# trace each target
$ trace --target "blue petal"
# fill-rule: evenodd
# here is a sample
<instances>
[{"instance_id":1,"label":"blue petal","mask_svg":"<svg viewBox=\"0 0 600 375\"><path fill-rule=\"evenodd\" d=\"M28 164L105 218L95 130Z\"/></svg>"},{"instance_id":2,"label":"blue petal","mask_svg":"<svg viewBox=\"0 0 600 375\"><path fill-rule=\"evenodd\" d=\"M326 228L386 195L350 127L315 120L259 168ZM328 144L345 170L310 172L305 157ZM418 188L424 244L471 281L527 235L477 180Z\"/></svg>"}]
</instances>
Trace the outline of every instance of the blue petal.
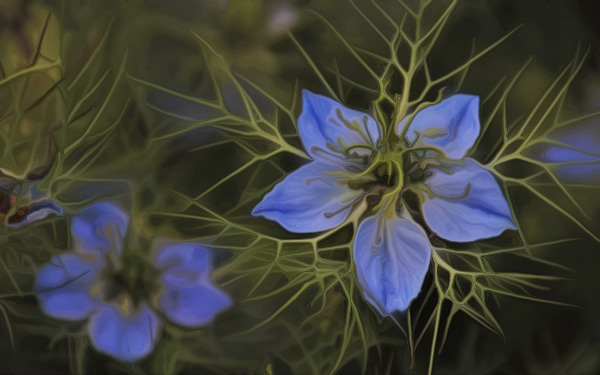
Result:
<instances>
[{"instance_id":1,"label":"blue petal","mask_svg":"<svg viewBox=\"0 0 600 375\"><path fill-rule=\"evenodd\" d=\"M523 152L525 155L545 163L551 168L559 179L566 183L593 184L600 184L600 127L595 123L586 123L575 126L570 126L553 132L547 137L551 140L548 142L541 141L534 144Z\"/></svg>"},{"instance_id":2,"label":"blue petal","mask_svg":"<svg viewBox=\"0 0 600 375\"><path fill-rule=\"evenodd\" d=\"M597 119L593 119L576 124L573 124L567 127L566 126L553 131L548 136L549 139L559 142L567 146L578 150L582 152L591 154L600 157L600 124Z\"/></svg>"},{"instance_id":3,"label":"blue petal","mask_svg":"<svg viewBox=\"0 0 600 375\"><path fill-rule=\"evenodd\" d=\"M163 277L166 283L170 285L173 284L179 286L193 286L200 282L208 284L211 280L210 275L212 268L210 250L202 246L191 243L162 243L156 257L156 264L163 272Z\"/></svg>"},{"instance_id":4,"label":"blue petal","mask_svg":"<svg viewBox=\"0 0 600 375\"><path fill-rule=\"evenodd\" d=\"M92 343L97 350L119 360L129 362L138 360L148 355L153 349L158 337L158 332L160 328L160 321L156 316L147 306L143 305L132 316L123 316L119 311L117 307L110 305L104 305L98 311L98 313L92 316L89 323L88 330Z\"/></svg>"},{"instance_id":5,"label":"blue petal","mask_svg":"<svg viewBox=\"0 0 600 375\"><path fill-rule=\"evenodd\" d=\"M11 223L9 218L9 226L17 228L26 224L31 224L35 222L40 221L51 215L62 215L63 211L61 206L51 201L45 201L33 205L23 220L16 223Z\"/></svg>"},{"instance_id":6,"label":"blue petal","mask_svg":"<svg viewBox=\"0 0 600 375\"><path fill-rule=\"evenodd\" d=\"M588 153L565 147L556 146L552 146L542 147L539 151L538 160L550 163L581 163L596 162L600 161L600 154Z\"/></svg>"},{"instance_id":7,"label":"blue petal","mask_svg":"<svg viewBox=\"0 0 600 375\"><path fill-rule=\"evenodd\" d=\"M252 216L263 216L268 219L276 221L288 231L296 233L309 233L323 231L336 227L345 221L351 209L353 201L361 191L351 189L345 184L339 182L339 177L331 174L341 171L338 167L323 162L311 162L292 173L274 187L253 210Z\"/></svg>"},{"instance_id":8,"label":"blue petal","mask_svg":"<svg viewBox=\"0 0 600 375\"><path fill-rule=\"evenodd\" d=\"M468 242L497 236L507 229L516 229L507 200L506 200L500 187L492 174L472 159L466 158L464 166L454 166L452 173L448 174L436 168L431 168L432 176L426 181L435 196L426 200L422 206L424 218L431 230L443 238L455 242Z\"/></svg>"},{"instance_id":9,"label":"blue petal","mask_svg":"<svg viewBox=\"0 0 600 375\"><path fill-rule=\"evenodd\" d=\"M218 313L232 306L232 300L228 295L213 285L210 274L212 270L210 250L198 245L182 243L178 244L167 244L162 247L156 258L157 265L163 270L162 280L164 287L159 303L159 307L172 322L190 328L209 324Z\"/></svg>"},{"instance_id":10,"label":"blue petal","mask_svg":"<svg viewBox=\"0 0 600 375\"><path fill-rule=\"evenodd\" d=\"M409 144L417 146L432 146L441 149L449 159L462 159L473 145L480 133L479 108L479 96L456 94L438 103L425 108L417 113L409 125L404 138ZM411 116L409 115L398 124L398 128L401 132Z\"/></svg>"},{"instance_id":11,"label":"blue petal","mask_svg":"<svg viewBox=\"0 0 600 375\"><path fill-rule=\"evenodd\" d=\"M358 280L366 299L381 315L386 316L397 310L402 311L406 310L411 302L419 293L430 263L431 249L426 234L422 228L411 221L401 218L394 214L392 218L384 218L383 212L378 215L365 219L360 225L357 231L353 251Z\"/></svg>"},{"instance_id":12,"label":"blue petal","mask_svg":"<svg viewBox=\"0 0 600 375\"><path fill-rule=\"evenodd\" d=\"M129 224L129 215L122 210L116 203L103 201L92 204L79 211L73 218L71 224L72 235L76 243L76 250L80 253L88 253L101 254L106 251L113 250L119 253Z\"/></svg>"},{"instance_id":13,"label":"blue petal","mask_svg":"<svg viewBox=\"0 0 600 375\"><path fill-rule=\"evenodd\" d=\"M344 159L343 151L352 146L358 146L365 145L371 147L376 147L381 135L381 129L375 120L367 114L359 111L349 109L332 99L303 90L303 110L298 120L298 130L306 150L315 160L327 161L338 163Z\"/></svg>"},{"instance_id":14,"label":"blue petal","mask_svg":"<svg viewBox=\"0 0 600 375\"><path fill-rule=\"evenodd\" d=\"M548 164L558 178L564 183L595 184L600 183L600 155L596 149L595 153L591 152L581 151L575 149L553 145L549 146L535 145L538 146L527 150L526 154L534 153L533 158ZM600 142L597 147L600 149Z\"/></svg>"},{"instance_id":15,"label":"blue petal","mask_svg":"<svg viewBox=\"0 0 600 375\"><path fill-rule=\"evenodd\" d=\"M80 256L72 254L62 254L53 257L51 261L43 266L37 273L35 288L40 305L45 314L55 318L74 321L84 319L88 316L94 307L95 303L89 291L91 285L94 281L98 265L86 263Z\"/></svg>"},{"instance_id":16,"label":"blue petal","mask_svg":"<svg viewBox=\"0 0 600 375\"><path fill-rule=\"evenodd\" d=\"M232 300L227 294L216 287L198 284L192 287L166 287L161 296L159 303L160 310L163 311L169 320L184 327L193 328L205 325L211 323L216 315L232 306Z\"/></svg>"},{"instance_id":17,"label":"blue petal","mask_svg":"<svg viewBox=\"0 0 600 375\"><path fill-rule=\"evenodd\" d=\"M600 159L599 161L589 164L579 164L555 166L553 169L558 178L565 183L582 184L596 185L600 184Z\"/></svg>"}]
</instances>

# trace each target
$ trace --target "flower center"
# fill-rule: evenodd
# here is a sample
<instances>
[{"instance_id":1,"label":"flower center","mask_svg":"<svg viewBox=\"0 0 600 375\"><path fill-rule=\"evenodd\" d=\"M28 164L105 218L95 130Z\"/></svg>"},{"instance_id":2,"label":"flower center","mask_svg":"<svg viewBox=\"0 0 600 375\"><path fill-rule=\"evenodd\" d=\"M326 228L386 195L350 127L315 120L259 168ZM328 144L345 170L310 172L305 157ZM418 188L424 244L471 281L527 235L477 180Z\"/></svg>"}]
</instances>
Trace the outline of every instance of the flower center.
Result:
<instances>
[{"instance_id":1,"label":"flower center","mask_svg":"<svg viewBox=\"0 0 600 375\"><path fill-rule=\"evenodd\" d=\"M391 187L395 186L401 188L404 182L404 178L403 157L401 152L383 152L380 159L376 164L373 173L377 179Z\"/></svg>"},{"instance_id":2,"label":"flower center","mask_svg":"<svg viewBox=\"0 0 600 375\"><path fill-rule=\"evenodd\" d=\"M157 281L159 273L158 269L144 259L142 255L135 252L129 252L125 251L119 259L117 264L109 264L102 275L101 280L103 284L104 299L108 302L116 301L126 313L129 308L131 302L136 308L142 302L150 299L157 293L159 288Z\"/></svg>"},{"instance_id":3,"label":"flower center","mask_svg":"<svg viewBox=\"0 0 600 375\"><path fill-rule=\"evenodd\" d=\"M407 183L418 183L422 182L426 179L427 175L427 167L431 165L435 165L439 166L440 162L436 154L428 154L428 151L422 151L413 151L408 153L404 164L404 169L406 173L407 177Z\"/></svg>"},{"instance_id":4,"label":"flower center","mask_svg":"<svg viewBox=\"0 0 600 375\"><path fill-rule=\"evenodd\" d=\"M355 174L349 174L347 182L349 187L353 189L365 191L367 193L375 193L392 188L396 188L401 189L404 181L404 176L402 154L397 152L379 152L370 158L370 164L365 170Z\"/></svg>"},{"instance_id":5,"label":"flower center","mask_svg":"<svg viewBox=\"0 0 600 375\"><path fill-rule=\"evenodd\" d=\"M362 191L361 197L365 197L368 206L375 210L379 208L388 197L397 196L403 190L405 179L403 153L394 151L380 151L373 154L369 159L369 166L363 171L354 175L349 175L347 182L350 188Z\"/></svg>"}]
</instances>

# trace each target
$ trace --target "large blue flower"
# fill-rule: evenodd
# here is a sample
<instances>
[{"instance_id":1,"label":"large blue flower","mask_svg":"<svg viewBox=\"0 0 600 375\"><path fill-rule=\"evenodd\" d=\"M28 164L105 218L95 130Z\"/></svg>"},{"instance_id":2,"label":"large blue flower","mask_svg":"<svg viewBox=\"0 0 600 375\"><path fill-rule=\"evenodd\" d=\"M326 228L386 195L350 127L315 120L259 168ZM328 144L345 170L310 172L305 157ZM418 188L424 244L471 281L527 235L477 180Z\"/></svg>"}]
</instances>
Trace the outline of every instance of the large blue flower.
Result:
<instances>
[{"instance_id":1,"label":"large blue flower","mask_svg":"<svg viewBox=\"0 0 600 375\"><path fill-rule=\"evenodd\" d=\"M476 161L465 157L479 135L478 97L469 95L455 95L405 118L396 126L395 133L401 139L393 144L383 133L383 128L368 114L346 108L334 100L304 90L303 109L298 121L299 133L305 147L313 160L288 176L274 187L254 209L253 215L276 221L290 232L307 233L328 230L344 224L358 210L366 208L367 217L360 223L354 240L353 251L358 280L366 300L385 316L397 310L404 311L420 291L431 257L431 247L425 230L414 221L403 198L409 193L418 196L423 219L433 233L449 241L466 242L493 237L508 229L516 229L509 206L494 176Z\"/></svg>"},{"instance_id":2,"label":"large blue flower","mask_svg":"<svg viewBox=\"0 0 600 375\"><path fill-rule=\"evenodd\" d=\"M115 204L110 202L100 202L88 206L72 218L71 229L75 252L55 256L38 271L35 288L42 310L49 316L59 319L74 321L88 319L87 329L92 344L100 351L122 361L137 361L151 352L159 336L161 321L157 312L161 313L172 322L184 327L193 328L210 323L217 314L233 305L230 297L214 285L211 280L211 256L209 250L196 244L171 242L155 240L154 264L134 249L127 249L125 240L130 217Z\"/></svg>"}]
</instances>

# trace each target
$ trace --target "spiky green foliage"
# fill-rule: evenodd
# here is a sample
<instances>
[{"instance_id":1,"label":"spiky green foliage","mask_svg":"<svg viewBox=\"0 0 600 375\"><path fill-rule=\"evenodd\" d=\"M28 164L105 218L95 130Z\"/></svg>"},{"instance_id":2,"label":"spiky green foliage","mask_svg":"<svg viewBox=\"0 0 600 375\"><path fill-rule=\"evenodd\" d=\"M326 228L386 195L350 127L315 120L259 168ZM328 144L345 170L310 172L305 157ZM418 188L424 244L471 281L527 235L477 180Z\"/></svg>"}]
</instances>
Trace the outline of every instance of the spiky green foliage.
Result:
<instances>
[{"instance_id":1,"label":"spiky green foliage","mask_svg":"<svg viewBox=\"0 0 600 375\"><path fill-rule=\"evenodd\" d=\"M314 3L303 15L300 27L273 41L287 46L291 52L274 56L289 59L291 74L282 66L268 74L250 74L243 61L232 60L231 44L217 31L208 14L177 15L161 10L159 2L108 2L101 6L90 0L75 8L66 1L55 2L49 11L60 23L60 56L41 59L37 64L1 78L0 89L8 97L33 74L52 69L60 72L47 93L58 93L60 126L49 133L57 148L51 169L38 184L69 212L98 199L117 199L130 205L134 235L147 242L158 236L199 241L219 253L214 279L234 297L237 305L209 327L191 331L168 325L153 355L139 367L110 362L105 371L170 374L202 371L227 372L336 373L342 368L360 367L361 372L393 373L398 368L434 372L436 355L445 347L451 327L459 312L505 339L499 308L508 298L566 306L571 302L555 299L549 288L574 275L568 267L548 257L554 248L569 246L578 238L530 235L531 226L521 218L523 198L543 203L579 228L577 235L600 240L588 214L573 192L573 186L563 184L549 167L522 152L546 138L549 131L600 115L594 114L570 118L563 113L570 86L588 54L578 52L529 108L515 108L514 92L526 78L533 61L528 58L522 66L497 73L482 95L482 134L472 152L503 184L519 228L518 234L469 245L448 244L431 234L433 253L431 271L422 292L406 314L381 320L363 299L355 275L351 249L360 216L354 215L346 226L313 235L291 235L269 221L249 217L253 206L278 182L308 159L298 138L296 122L300 109L299 89L309 87L353 107L370 108L391 137L397 121L463 88L472 69L524 30L518 27L483 46L474 41L459 62L451 66L439 63L439 43L460 4L458 0L445 2L423 1L414 6L401 1L335 1L347 11L344 23L331 16L332 8ZM85 337L82 325L43 320L30 289L37 268L53 254L70 249L67 218L55 218L3 234L0 272L9 282L0 299L0 310L12 347L19 347L18 335L35 334L50 337L50 349L66 354L69 371L83 374L100 362ZM519 175L515 161L525 162L533 168L526 176ZM271 49L253 39L251 47L274 54ZM157 57L160 52L173 54L168 62ZM18 314L22 317L17 327L11 321ZM203 8L221 14L203 3Z\"/></svg>"}]
</instances>

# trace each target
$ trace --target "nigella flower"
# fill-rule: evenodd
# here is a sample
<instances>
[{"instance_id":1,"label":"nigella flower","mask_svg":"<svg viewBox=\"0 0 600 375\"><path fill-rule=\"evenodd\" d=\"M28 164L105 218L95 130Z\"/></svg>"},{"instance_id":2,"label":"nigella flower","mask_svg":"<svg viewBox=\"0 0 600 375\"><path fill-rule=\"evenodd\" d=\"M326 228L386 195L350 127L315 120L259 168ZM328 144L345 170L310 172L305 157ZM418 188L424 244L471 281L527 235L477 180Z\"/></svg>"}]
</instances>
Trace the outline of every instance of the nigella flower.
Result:
<instances>
[{"instance_id":1,"label":"nigella flower","mask_svg":"<svg viewBox=\"0 0 600 375\"><path fill-rule=\"evenodd\" d=\"M116 204L109 202L98 202L87 207L74 216L71 223L71 230L76 252L56 255L38 271L35 287L41 308L47 315L59 319L74 321L87 320L87 331L91 341L97 350L123 361L135 361L149 354L158 340L162 316L176 324L190 329L209 324L217 314L233 305L230 297L214 285L211 280L211 256L209 250L197 244L155 241L154 264L135 249L128 249L126 239L129 217Z\"/></svg>"},{"instance_id":2,"label":"nigella flower","mask_svg":"<svg viewBox=\"0 0 600 375\"><path fill-rule=\"evenodd\" d=\"M588 184L600 184L600 121L594 120L560 128L553 131L544 138L538 139L524 151L525 156L533 158L546 164L563 183Z\"/></svg>"},{"instance_id":3,"label":"nigella flower","mask_svg":"<svg viewBox=\"0 0 600 375\"><path fill-rule=\"evenodd\" d=\"M425 230L413 220L403 197L410 193L418 197L424 221L432 232L449 241L466 242L497 236L507 229L516 229L509 206L497 182L491 172L466 155L479 135L478 97L469 95L455 95L403 119L393 130L392 137L386 137L380 124L368 114L346 108L333 100L303 91L303 110L298 120L299 133L305 147L313 161L301 167L275 186L254 209L253 215L276 221L290 232L307 233L328 230L342 225L355 215L367 214L358 227L353 246L353 257L359 282L366 300L385 316L397 310L404 311L420 291L431 258L431 247Z\"/></svg>"}]
</instances>

